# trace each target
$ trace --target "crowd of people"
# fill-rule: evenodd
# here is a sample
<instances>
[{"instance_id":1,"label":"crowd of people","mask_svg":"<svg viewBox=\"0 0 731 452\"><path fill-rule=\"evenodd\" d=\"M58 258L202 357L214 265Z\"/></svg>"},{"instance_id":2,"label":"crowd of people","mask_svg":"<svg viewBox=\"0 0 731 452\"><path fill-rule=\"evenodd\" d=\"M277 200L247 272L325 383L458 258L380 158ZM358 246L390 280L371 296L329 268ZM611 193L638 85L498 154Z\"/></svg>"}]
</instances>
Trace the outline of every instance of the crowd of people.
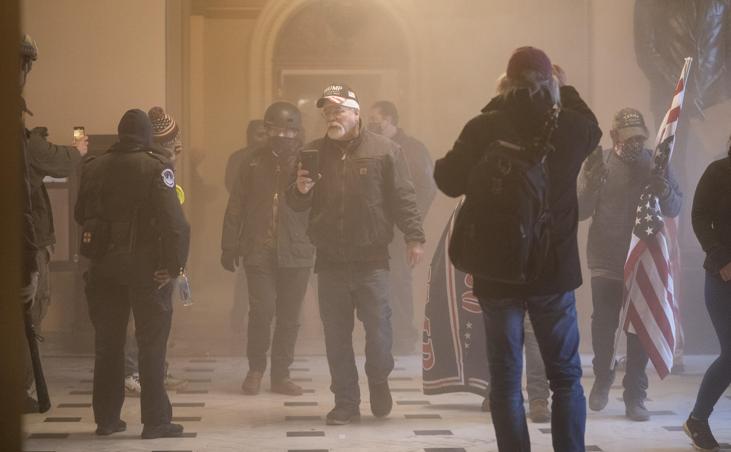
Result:
<instances>
[{"instance_id":1,"label":"crowd of people","mask_svg":"<svg viewBox=\"0 0 731 452\"><path fill-rule=\"evenodd\" d=\"M313 270L317 279L317 292L334 403L325 420L328 425L346 425L360 418L361 394L352 338L356 317L365 329L365 369L372 415L385 418L393 405L388 379L394 367L393 351L412 352L419 335L414 325L411 271L424 256L424 220L438 188L447 196L472 198L475 186L497 193L505 189L494 181L472 178L474 169L488 164L483 151L520 142L547 149L540 160L550 218L540 271L522 283L475 272L473 287L484 317L490 384L488 404L500 451L529 451L530 447L521 383L524 344L528 354L530 417L537 422L551 421L554 450L583 452L587 405L580 379L579 334L574 292L582 283L577 232L579 220L591 219L587 252L593 300L592 331L594 381L587 404L591 410L603 410L614 378L613 346L623 298L623 271L641 193L649 187L666 218L678 216L683 197L671 171L653 172L652 151L645 146L649 135L642 113L626 107L615 114L610 131L613 147L605 152L598 146L602 133L597 120L561 68L537 47L516 48L489 104L464 126L452 149L434 164L426 147L399 127L399 111L391 101L377 101L365 115L355 89L338 82L326 87L316 104L327 124L324 136L305 145L301 111L290 102L276 101L247 128L247 147L230 156L224 181L230 195L223 220L220 263L225 270L237 273L237 310L248 310L247 347L248 370L241 387L244 395L258 395L268 366L271 392L296 396L304 391L290 377L303 301ZM182 210L183 190L176 184L175 159L183 148L177 123L158 106L147 111L131 108L118 121L118 142L103 154L87 155L88 139L80 135L70 147L51 144L44 128L23 131L26 190L24 234L26 279L22 297L38 329L49 303L48 266L55 241L50 202L42 178L67 176L81 164L81 184L73 215L82 232L80 253L91 261L85 280L89 313L95 332L93 407L97 435L109 435L127 429L120 415L125 393L140 395L144 439L181 436L184 428L172 422L172 408L165 389L182 384L167 371L166 352L172 320L172 297L185 273L191 232ZM684 429L699 450L718 450L708 423L709 414L731 381L731 221L730 157L712 163L699 182L693 202L693 228L706 254L706 304L721 345L721 354L707 371ZM624 401L628 419L647 421L647 355L636 336L628 333ZM26 35L21 49L23 85L38 54L34 41ZM33 366L27 365L27 412L39 411L32 394ZM503 233L497 221L495 230L472 231L474 235ZM130 337L129 319L134 319L134 342Z\"/></svg>"}]
</instances>

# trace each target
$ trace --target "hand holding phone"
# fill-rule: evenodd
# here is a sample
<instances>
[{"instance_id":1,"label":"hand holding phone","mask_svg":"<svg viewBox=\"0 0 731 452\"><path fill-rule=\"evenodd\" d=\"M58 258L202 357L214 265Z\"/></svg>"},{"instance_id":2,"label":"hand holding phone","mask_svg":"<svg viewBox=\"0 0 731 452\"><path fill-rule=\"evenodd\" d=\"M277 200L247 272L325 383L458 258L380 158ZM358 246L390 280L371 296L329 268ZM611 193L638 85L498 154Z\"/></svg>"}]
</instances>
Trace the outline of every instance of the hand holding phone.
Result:
<instances>
[{"instance_id":1,"label":"hand holding phone","mask_svg":"<svg viewBox=\"0 0 731 452\"><path fill-rule=\"evenodd\" d=\"M308 171L309 175L313 180L317 180L317 175L319 172L319 150L315 149L307 149L300 151L300 155L301 169Z\"/></svg>"},{"instance_id":2,"label":"hand holding phone","mask_svg":"<svg viewBox=\"0 0 731 452\"><path fill-rule=\"evenodd\" d=\"M73 130L73 146L77 148L80 153L82 157L87 153L88 149L88 138L85 133L85 128L82 126L75 126Z\"/></svg>"},{"instance_id":3,"label":"hand holding phone","mask_svg":"<svg viewBox=\"0 0 731 452\"><path fill-rule=\"evenodd\" d=\"M75 126L73 129L73 137L75 142L80 140L86 135L85 132L85 128L82 126Z\"/></svg>"}]
</instances>

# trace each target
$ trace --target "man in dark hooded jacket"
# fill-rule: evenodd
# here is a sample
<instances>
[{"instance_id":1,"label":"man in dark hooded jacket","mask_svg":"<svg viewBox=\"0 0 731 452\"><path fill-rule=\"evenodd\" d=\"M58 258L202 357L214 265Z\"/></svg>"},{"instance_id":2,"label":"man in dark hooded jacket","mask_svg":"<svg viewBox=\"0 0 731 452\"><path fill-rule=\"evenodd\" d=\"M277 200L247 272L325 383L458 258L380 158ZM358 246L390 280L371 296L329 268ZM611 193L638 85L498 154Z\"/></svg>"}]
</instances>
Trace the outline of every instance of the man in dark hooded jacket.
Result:
<instances>
[{"instance_id":1,"label":"man in dark hooded jacket","mask_svg":"<svg viewBox=\"0 0 731 452\"><path fill-rule=\"evenodd\" d=\"M552 106L560 102L562 109L550 143L556 149L547 157L549 197L552 218L547 270L532 284L512 285L475 278L474 293L479 299L486 323L488 358L492 389L490 396L491 412L501 414L492 416L499 451L530 451L530 443L523 404L521 386L524 315L528 312L540 347L552 391L552 432L554 449L564 451L584 451L586 404L580 380L582 373L578 351L579 337L575 305L574 290L582 284L577 239L577 215L576 179L584 159L596 146L601 136L596 118L574 88L565 84L565 73L557 66L553 66L544 52L532 47L521 47L514 52L509 61L506 74L499 82L497 94L478 116L467 123L451 151L435 164L435 178L438 186L447 196L457 197L466 194L468 175L488 146L496 140L530 142L542 132Z\"/></svg>"},{"instance_id":2,"label":"man in dark hooded jacket","mask_svg":"<svg viewBox=\"0 0 731 452\"><path fill-rule=\"evenodd\" d=\"M90 318L95 329L95 362L93 404L97 435L107 435L126 430L126 424L120 418L124 395L124 347L127 325L131 309L134 315L142 387L141 406L144 439L180 436L183 430L182 426L171 423L172 408L164 387L166 347L171 324L173 280L182 272L186 262L189 245L189 229L176 194L173 167L168 159L153 151L152 125L146 113L140 110L128 110L118 125L119 141L105 154L87 159L83 166L80 190L75 209L75 218L83 229L81 250L91 261L90 269L85 276Z\"/></svg>"}]
</instances>

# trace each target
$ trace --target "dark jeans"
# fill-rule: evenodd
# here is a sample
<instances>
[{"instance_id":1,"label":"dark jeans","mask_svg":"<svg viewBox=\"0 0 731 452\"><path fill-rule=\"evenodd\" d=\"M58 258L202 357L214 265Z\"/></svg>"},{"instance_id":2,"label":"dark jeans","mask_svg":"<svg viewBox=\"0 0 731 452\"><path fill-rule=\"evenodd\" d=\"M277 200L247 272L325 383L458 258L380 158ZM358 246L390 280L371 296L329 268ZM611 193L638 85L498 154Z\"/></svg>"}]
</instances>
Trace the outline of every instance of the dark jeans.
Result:
<instances>
[{"instance_id":1,"label":"dark jeans","mask_svg":"<svg viewBox=\"0 0 731 452\"><path fill-rule=\"evenodd\" d=\"M100 425L111 425L119 419L125 395L124 383L125 375L125 356L124 349L130 310L134 313L135 331L139 352L139 369L142 388L141 399L142 423L152 426L169 423L172 415L172 409L164 386L166 349L171 323L173 282L158 290L152 283L152 278L139 285L120 284L95 272L93 267L86 276L86 292L90 318L95 330L95 360L93 388L93 406L95 422Z\"/></svg>"},{"instance_id":2,"label":"dark jeans","mask_svg":"<svg viewBox=\"0 0 731 452\"><path fill-rule=\"evenodd\" d=\"M551 425L554 450L563 452L584 451L584 437L586 417L586 403L581 383L582 370L578 351L579 339L574 292L568 292L552 296L530 297L526 299L500 299L480 298L484 316L487 341L488 359L492 389L490 393L490 407L499 450L506 452L516 452L531 451L521 388L524 336L524 315L528 312L546 369L546 374L553 392Z\"/></svg>"},{"instance_id":3,"label":"dark jeans","mask_svg":"<svg viewBox=\"0 0 731 452\"><path fill-rule=\"evenodd\" d=\"M594 353L593 368L597 384L610 384L614 377L611 359L615 333L619 325L619 317L622 305L624 285L623 281L599 277L593 277L591 281L593 308L591 327L592 333L592 344ZM637 335L633 334L627 334L627 352L626 371L623 381L625 402L645 400L648 386L648 379L645 371L648 361L648 357Z\"/></svg>"},{"instance_id":4,"label":"dark jeans","mask_svg":"<svg viewBox=\"0 0 731 452\"><path fill-rule=\"evenodd\" d=\"M717 275L706 273L705 284L705 299L708 312L720 344L721 350L720 356L710 365L703 378L692 414L694 418L707 421L715 405L731 383L731 282L725 282Z\"/></svg>"},{"instance_id":5,"label":"dark jeans","mask_svg":"<svg viewBox=\"0 0 731 452\"><path fill-rule=\"evenodd\" d=\"M248 287L245 268L240 267L235 270L235 280L233 294L233 302L230 314L230 323L232 331L244 334L247 330L249 304Z\"/></svg>"},{"instance_id":6,"label":"dark jeans","mask_svg":"<svg viewBox=\"0 0 731 452\"><path fill-rule=\"evenodd\" d=\"M406 257L406 246L402 233L397 232L394 239L389 246L390 262L390 276L392 320L393 340L395 349L400 352L413 352L417 341L418 333L414 325L413 283L412 272Z\"/></svg>"},{"instance_id":7,"label":"dark jeans","mask_svg":"<svg viewBox=\"0 0 731 452\"><path fill-rule=\"evenodd\" d=\"M364 327L366 336L365 354L366 358L365 370L369 383L385 383L394 365L391 349L392 345L391 310L389 303L389 271L384 269L364 270L345 264L336 269L319 270L318 283L320 314L323 323L327 356L331 377L331 390L334 394L336 405L354 408L360 405L360 393L352 339L354 324L354 310Z\"/></svg>"},{"instance_id":8,"label":"dark jeans","mask_svg":"<svg viewBox=\"0 0 731 452\"><path fill-rule=\"evenodd\" d=\"M311 270L309 267L299 268L279 268L273 259L267 266L245 267L249 294L249 319L247 333L247 354L250 371L264 372L267 366L267 353L271 343L271 381L277 381L289 377L289 368L294 359L295 345L298 333L300 312ZM272 320L276 317L273 339L271 329Z\"/></svg>"}]
</instances>

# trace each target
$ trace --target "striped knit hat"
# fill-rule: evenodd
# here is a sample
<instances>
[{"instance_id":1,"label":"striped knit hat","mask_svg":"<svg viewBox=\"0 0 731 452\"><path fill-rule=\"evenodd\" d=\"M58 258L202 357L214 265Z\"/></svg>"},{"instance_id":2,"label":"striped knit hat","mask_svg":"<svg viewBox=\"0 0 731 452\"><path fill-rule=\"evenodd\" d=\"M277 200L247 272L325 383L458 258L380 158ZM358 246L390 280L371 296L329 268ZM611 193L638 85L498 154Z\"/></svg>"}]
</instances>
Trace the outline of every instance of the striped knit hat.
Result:
<instances>
[{"instance_id":1,"label":"striped knit hat","mask_svg":"<svg viewBox=\"0 0 731 452\"><path fill-rule=\"evenodd\" d=\"M152 123L153 129L153 138L155 142L161 144L168 143L175 139L179 131L178 127L174 119L165 112L162 107L156 106L149 110L148 115Z\"/></svg>"}]
</instances>

